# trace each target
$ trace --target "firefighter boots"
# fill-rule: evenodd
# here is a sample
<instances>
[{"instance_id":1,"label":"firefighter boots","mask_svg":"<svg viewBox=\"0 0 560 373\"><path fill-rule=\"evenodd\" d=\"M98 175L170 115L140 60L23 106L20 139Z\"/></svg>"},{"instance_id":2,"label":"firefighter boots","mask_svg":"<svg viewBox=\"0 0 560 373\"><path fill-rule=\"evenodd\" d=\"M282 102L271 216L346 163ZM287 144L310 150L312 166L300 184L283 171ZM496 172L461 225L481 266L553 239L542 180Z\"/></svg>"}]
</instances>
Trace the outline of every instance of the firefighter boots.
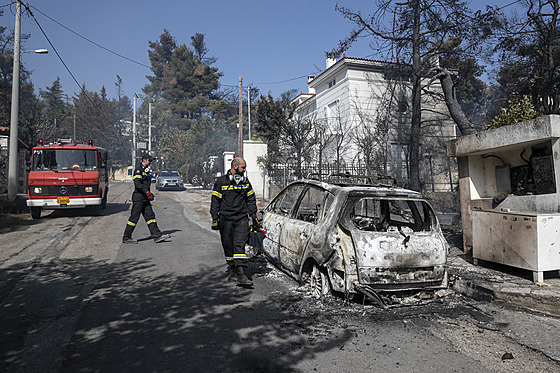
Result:
<instances>
[{"instance_id":1,"label":"firefighter boots","mask_svg":"<svg viewBox=\"0 0 560 373\"><path fill-rule=\"evenodd\" d=\"M238 281L238 277L236 273L235 268L234 266L229 266L229 275L227 279L227 282L236 282Z\"/></svg>"},{"instance_id":2,"label":"firefighter boots","mask_svg":"<svg viewBox=\"0 0 560 373\"><path fill-rule=\"evenodd\" d=\"M154 239L155 244L156 243L160 243L165 241L170 238L170 235L168 234L164 234L166 235L162 235L159 237Z\"/></svg>"},{"instance_id":3,"label":"firefighter boots","mask_svg":"<svg viewBox=\"0 0 560 373\"><path fill-rule=\"evenodd\" d=\"M237 276L237 283L240 285L245 285L249 286L253 285L253 282L249 279L245 273L244 269L245 268L240 266L235 268Z\"/></svg>"},{"instance_id":4,"label":"firefighter boots","mask_svg":"<svg viewBox=\"0 0 560 373\"><path fill-rule=\"evenodd\" d=\"M127 238L123 238L123 241L122 242L126 244L137 244L138 242L138 241L129 237Z\"/></svg>"}]
</instances>

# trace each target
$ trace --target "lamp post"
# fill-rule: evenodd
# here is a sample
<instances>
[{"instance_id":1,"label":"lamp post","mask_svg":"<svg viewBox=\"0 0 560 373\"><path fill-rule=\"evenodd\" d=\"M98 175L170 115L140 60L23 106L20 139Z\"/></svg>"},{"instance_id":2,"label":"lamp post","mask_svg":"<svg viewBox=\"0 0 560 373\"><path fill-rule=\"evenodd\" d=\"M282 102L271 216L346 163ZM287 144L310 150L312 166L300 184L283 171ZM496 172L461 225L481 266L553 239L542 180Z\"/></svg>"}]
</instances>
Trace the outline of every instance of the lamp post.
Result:
<instances>
[{"instance_id":1,"label":"lamp post","mask_svg":"<svg viewBox=\"0 0 560 373\"><path fill-rule=\"evenodd\" d=\"M20 52L21 8L21 1L17 0L16 5L15 30L14 33L14 48L12 84L12 93L10 130L9 147L8 182L8 201L14 201L17 195L18 151L18 122L19 100L19 82L20 58L23 53L32 53L45 54L49 52L45 49L40 49Z\"/></svg>"}]
</instances>

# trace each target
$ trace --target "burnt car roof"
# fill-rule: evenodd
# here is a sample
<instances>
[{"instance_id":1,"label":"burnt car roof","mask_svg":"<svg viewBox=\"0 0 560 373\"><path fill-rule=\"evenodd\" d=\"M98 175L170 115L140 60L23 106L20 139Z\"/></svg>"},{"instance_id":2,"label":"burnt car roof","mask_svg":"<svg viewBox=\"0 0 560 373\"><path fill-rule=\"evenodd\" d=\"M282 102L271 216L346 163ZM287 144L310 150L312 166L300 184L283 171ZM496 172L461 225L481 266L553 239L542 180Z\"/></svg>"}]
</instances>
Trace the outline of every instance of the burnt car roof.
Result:
<instances>
[{"instance_id":1,"label":"burnt car roof","mask_svg":"<svg viewBox=\"0 0 560 373\"><path fill-rule=\"evenodd\" d=\"M419 192L398 187L393 187L381 184L377 185L373 184L363 184L347 182L329 182L312 179L304 179L293 182L292 184L302 183L303 184L314 185L325 189L334 194L340 194L342 193L352 195L367 195L401 197L425 199L425 196Z\"/></svg>"}]
</instances>

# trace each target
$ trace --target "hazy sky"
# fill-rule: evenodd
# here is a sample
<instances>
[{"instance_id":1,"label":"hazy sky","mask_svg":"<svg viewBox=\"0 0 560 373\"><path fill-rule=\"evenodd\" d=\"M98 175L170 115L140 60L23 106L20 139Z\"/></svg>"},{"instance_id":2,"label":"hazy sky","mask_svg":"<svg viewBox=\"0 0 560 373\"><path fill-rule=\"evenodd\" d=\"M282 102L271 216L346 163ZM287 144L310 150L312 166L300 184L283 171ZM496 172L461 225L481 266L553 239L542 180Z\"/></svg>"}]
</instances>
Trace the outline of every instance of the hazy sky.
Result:
<instances>
[{"instance_id":1,"label":"hazy sky","mask_svg":"<svg viewBox=\"0 0 560 373\"><path fill-rule=\"evenodd\" d=\"M148 41L157 41L165 28L181 43L190 47L190 37L196 33L204 33L209 55L218 59L215 65L224 75L220 81L222 85L238 87L239 76L243 76L243 86L257 86L263 94L269 91L276 97L288 89L307 91L306 76L325 68L325 51L331 50L352 28L352 24L345 20L335 9L336 0L285 0L281 1L253 0L184 0L180 1L108 0L87 1L81 0L29 0L28 4L42 29L80 85L85 82L87 89L99 91L104 85L110 97L116 97L116 74L122 78L125 94L132 98L134 93L141 94L143 86L149 83L145 76L152 74L148 67ZM37 90L47 88L59 75L64 93L71 95L79 91L79 87L65 68L33 19L25 14L22 18L22 33L32 35L20 49L25 50L44 48L50 50L48 55L23 54L22 63L32 71L31 79ZM345 53L353 57L372 58L373 52L365 38ZM15 5L2 7L4 14L0 19L0 24L14 30ZM375 3L371 0L338 0L341 5L366 11ZM110 50L138 63L129 61L97 46L72 33L68 29ZM470 2L472 8L479 8L489 3L479 0ZM494 4L505 5L513 1L495 0ZM0 6L10 4L11 0L0 0Z\"/></svg>"}]
</instances>

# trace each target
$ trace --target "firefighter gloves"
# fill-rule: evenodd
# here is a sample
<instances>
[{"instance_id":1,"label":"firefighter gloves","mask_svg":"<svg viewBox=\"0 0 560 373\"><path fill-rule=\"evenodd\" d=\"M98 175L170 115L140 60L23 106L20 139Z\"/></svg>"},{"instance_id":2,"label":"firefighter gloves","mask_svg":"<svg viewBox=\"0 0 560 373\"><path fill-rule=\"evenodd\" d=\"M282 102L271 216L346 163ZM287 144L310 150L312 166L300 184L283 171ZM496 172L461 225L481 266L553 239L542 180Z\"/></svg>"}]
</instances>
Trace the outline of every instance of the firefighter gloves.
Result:
<instances>
[{"instance_id":1,"label":"firefighter gloves","mask_svg":"<svg viewBox=\"0 0 560 373\"><path fill-rule=\"evenodd\" d=\"M259 219L255 216L252 218L253 228L253 229L257 230L261 228L261 227Z\"/></svg>"},{"instance_id":2,"label":"firefighter gloves","mask_svg":"<svg viewBox=\"0 0 560 373\"><path fill-rule=\"evenodd\" d=\"M146 194L147 197L149 201L153 201L155 197L154 198L154 194L149 191Z\"/></svg>"},{"instance_id":3,"label":"firefighter gloves","mask_svg":"<svg viewBox=\"0 0 560 373\"><path fill-rule=\"evenodd\" d=\"M211 228L212 226L212 230L219 230L219 224L218 220L213 220L212 223Z\"/></svg>"}]
</instances>

